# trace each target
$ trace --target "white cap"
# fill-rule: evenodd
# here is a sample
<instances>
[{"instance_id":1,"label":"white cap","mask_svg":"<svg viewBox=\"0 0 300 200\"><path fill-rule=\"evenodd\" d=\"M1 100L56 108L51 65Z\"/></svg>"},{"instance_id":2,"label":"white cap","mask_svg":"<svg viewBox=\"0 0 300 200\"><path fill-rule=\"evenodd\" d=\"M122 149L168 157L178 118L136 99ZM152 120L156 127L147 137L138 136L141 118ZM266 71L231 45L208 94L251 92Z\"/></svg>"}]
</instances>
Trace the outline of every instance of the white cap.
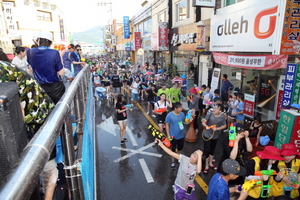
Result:
<instances>
[{"instance_id":1,"label":"white cap","mask_svg":"<svg viewBox=\"0 0 300 200\"><path fill-rule=\"evenodd\" d=\"M42 38L52 41L53 40L53 36L51 32L47 31L40 31L38 34L37 38Z\"/></svg>"}]
</instances>

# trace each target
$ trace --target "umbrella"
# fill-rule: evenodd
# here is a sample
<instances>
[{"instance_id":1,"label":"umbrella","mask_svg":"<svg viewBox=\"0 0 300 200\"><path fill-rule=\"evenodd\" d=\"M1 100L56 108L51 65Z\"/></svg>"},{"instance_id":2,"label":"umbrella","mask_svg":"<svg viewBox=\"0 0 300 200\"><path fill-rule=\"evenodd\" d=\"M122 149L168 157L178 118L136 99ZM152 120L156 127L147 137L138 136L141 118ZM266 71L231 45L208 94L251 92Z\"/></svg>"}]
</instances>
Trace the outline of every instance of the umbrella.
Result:
<instances>
[{"instance_id":1,"label":"umbrella","mask_svg":"<svg viewBox=\"0 0 300 200\"><path fill-rule=\"evenodd\" d=\"M144 74L148 75L152 75L152 72L148 71Z\"/></svg>"}]
</instances>

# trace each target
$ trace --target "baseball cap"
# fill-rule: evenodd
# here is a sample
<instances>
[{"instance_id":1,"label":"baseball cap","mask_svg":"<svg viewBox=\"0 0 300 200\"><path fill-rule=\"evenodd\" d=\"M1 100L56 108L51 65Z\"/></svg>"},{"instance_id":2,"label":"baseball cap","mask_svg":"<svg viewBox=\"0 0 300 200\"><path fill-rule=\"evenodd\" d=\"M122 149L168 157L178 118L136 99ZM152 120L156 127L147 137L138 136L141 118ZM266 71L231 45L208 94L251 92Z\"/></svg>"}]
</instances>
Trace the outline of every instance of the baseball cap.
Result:
<instances>
[{"instance_id":1,"label":"baseball cap","mask_svg":"<svg viewBox=\"0 0 300 200\"><path fill-rule=\"evenodd\" d=\"M228 174L232 174L236 175L243 176L246 174L246 169L244 167L240 166L240 165L236 160L232 159L227 159L223 161L222 166L223 171Z\"/></svg>"},{"instance_id":2,"label":"baseball cap","mask_svg":"<svg viewBox=\"0 0 300 200\"><path fill-rule=\"evenodd\" d=\"M52 41L53 40L53 36L51 32L47 31L40 31L38 34L37 38L42 38Z\"/></svg>"}]
</instances>

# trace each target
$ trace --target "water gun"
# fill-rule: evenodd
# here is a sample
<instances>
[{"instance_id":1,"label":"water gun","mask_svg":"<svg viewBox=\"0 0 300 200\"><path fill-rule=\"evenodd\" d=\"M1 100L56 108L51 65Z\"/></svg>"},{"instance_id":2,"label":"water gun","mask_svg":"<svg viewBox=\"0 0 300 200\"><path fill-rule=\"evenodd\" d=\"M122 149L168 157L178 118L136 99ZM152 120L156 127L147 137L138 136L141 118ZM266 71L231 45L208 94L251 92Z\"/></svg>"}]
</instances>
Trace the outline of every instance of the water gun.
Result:
<instances>
[{"instance_id":1,"label":"water gun","mask_svg":"<svg viewBox=\"0 0 300 200\"><path fill-rule=\"evenodd\" d=\"M207 126L204 128L208 129L212 129L216 127L216 125L210 125L212 126Z\"/></svg>"},{"instance_id":2,"label":"water gun","mask_svg":"<svg viewBox=\"0 0 300 200\"><path fill-rule=\"evenodd\" d=\"M260 197L265 198L269 197L269 196L271 189L272 185L262 185L262 187Z\"/></svg>"},{"instance_id":3,"label":"water gun","mask_svg":"<svg viewBox=\"0 0 300 200\"><path fill-rule=\"evenodd\" d=\"M162 113L167 112L167 108L161 108L157 110L154 110L154 112L158 113Z\"/></svg>"},{"instance_id":4,"label":"water gun","mask_svg":"<svg viewBox=\"0 0 300 200\"><path fill-rule=\"evenodd\" d=\"M242 186L243 190L245 191L249 191L249 189L250 189L256 185L259 184L263 183L262 182L261 180L252 180L245 182Z\"/></svg>"},{"instance_id":5,"label":"water gun","mask_svg":"<svg viewBox=\"0 0 300 200\"><path fill-rule=\"evenodd\" d=\"M191 95L188 96L189 101L193 101L193 96Z\"/></svg>"},{"instance_id":6,"label":"water gun","mask_svg":"<svg viewBox=\"0 0 300 200\"><path fill-rule=\"evenodd\" d=\"M255 171L254 174L255 176L270 175L277 175L277 172L274 170L263 170L259 171Z\"/></svg>"},{"instance_id":7,"label":"water gun","mask_svg":"<svg viewBox=\"0 0 300 200\"><path fill-rule=\"evenodd\" d=\"M185 119L185 122L190 122L192 120L192 116L193 112L194 111L190 110L187 112Z\"/></svg>"},{"instance_id":8,"label":"water gun","mask_svg":"<svg viewBox=\"0 0 300 200\"><path fill-rule=\"evenodd\" d=\"M209 107L210 106L214 106L215 104L214 103L209 100L211 99L204 101L206 102L205 107L207 110Z\"/></svg>"},{"instance_id":9,"label":"water gun","mask_svg":"<svg viewBox=\"0 0 300 200\"><path fill-rule=\"evenodd\" d=\"M289 172L288 178L292 183L293 181L293 187L294 189L297 188L298 184L299 184L298 180L298 176L296 172Z\"/></svg>"},{"instance_id":10,"label":"water gun","mask_svg":"<svg viewBox=\"0 0 300 200\"><path fill-rule=\"evenodd\" d=\"M235 140L236 136L236 123L232 123L230 124L229 137L229 144L228 142L229 147L233 147L234 145Z\"/></svg>"},{"instance_id":11,"label":"water gun","mask_svg":"<svg viewBox=\"0 0 300 200\"><path fill-rule=\"evenodd\" d=\"M84 58L79 59L83 62L86 62L86 59Z\"/></svg>"},{"instance_id":12,"label":"water gun","mask_svg":"<svg viewBox=\"0 0 300 200\"><path fill-rule=\"evenodd\" d=\"M204 90L201 90L195 83L194 88L195 88L197 92L201 94L203 91Z\"/></svg>"},{"instance_id":13,"label":"water gun","mask_svg":"<svg viewBox=\"0 0 300 200\"><path fill-rule=\"evenodd\" d=\"M128 108L126 109L128 109L134 106L132 105L134 104L128 104L123 106L122 105L122 109Z\"/></svg>"},{"instance_id":14,"label":"water gun","mask_svg":"<svg viewBox=\"0 0 300 200\"><path fill-rule=\"evenodd\" d=\"M151 86L147 87L144 85L142 85L142 89L148 90L152 88L150 87Z\"/></svg>"},{"instance_id":15,"label":"water gun","mask_svg":"<svg viewBox=\"0 0 300 200\"><path fill-rule=\"evenodd\" d=\"M61 44L59 45L54 45L54 49L60 51L65 50L66 49L65 45Z\"/></svg>"},{"instance_id":16,"label":"water gun","mask_svg":"<svg viewBox=\"0 0 300 200\"><path fill-rule=\"evenodd\" d=\"M151 125L150 126L149 124L148 129L152 131L152 133L153 137L154 137L162 141L162 142L166 147L170 147L171 145L170 140L173 140L172 139L172 138L169 140L165 135L156 129Z\"/></svg>"}]
</instances>

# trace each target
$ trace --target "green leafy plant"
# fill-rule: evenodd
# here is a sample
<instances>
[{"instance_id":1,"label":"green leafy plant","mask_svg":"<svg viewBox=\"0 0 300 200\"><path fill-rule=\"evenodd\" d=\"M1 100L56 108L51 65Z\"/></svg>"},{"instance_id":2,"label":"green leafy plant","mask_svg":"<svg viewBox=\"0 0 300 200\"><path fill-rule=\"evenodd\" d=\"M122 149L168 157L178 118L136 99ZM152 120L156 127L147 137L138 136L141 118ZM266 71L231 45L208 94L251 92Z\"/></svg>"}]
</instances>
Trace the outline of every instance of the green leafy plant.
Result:
<instances>
[{"instance_id":1,"label":"green leafy plant","mask_svg":"<svg viewBox=\"0 0 300 200\"><path fill-rule=\"evenodd\" d=\"M173 63L169 65L169 71L172 79L173 78L174 78L177 73L178 75L178 65L174 63Z\"/></svg>"}]
</instances>

